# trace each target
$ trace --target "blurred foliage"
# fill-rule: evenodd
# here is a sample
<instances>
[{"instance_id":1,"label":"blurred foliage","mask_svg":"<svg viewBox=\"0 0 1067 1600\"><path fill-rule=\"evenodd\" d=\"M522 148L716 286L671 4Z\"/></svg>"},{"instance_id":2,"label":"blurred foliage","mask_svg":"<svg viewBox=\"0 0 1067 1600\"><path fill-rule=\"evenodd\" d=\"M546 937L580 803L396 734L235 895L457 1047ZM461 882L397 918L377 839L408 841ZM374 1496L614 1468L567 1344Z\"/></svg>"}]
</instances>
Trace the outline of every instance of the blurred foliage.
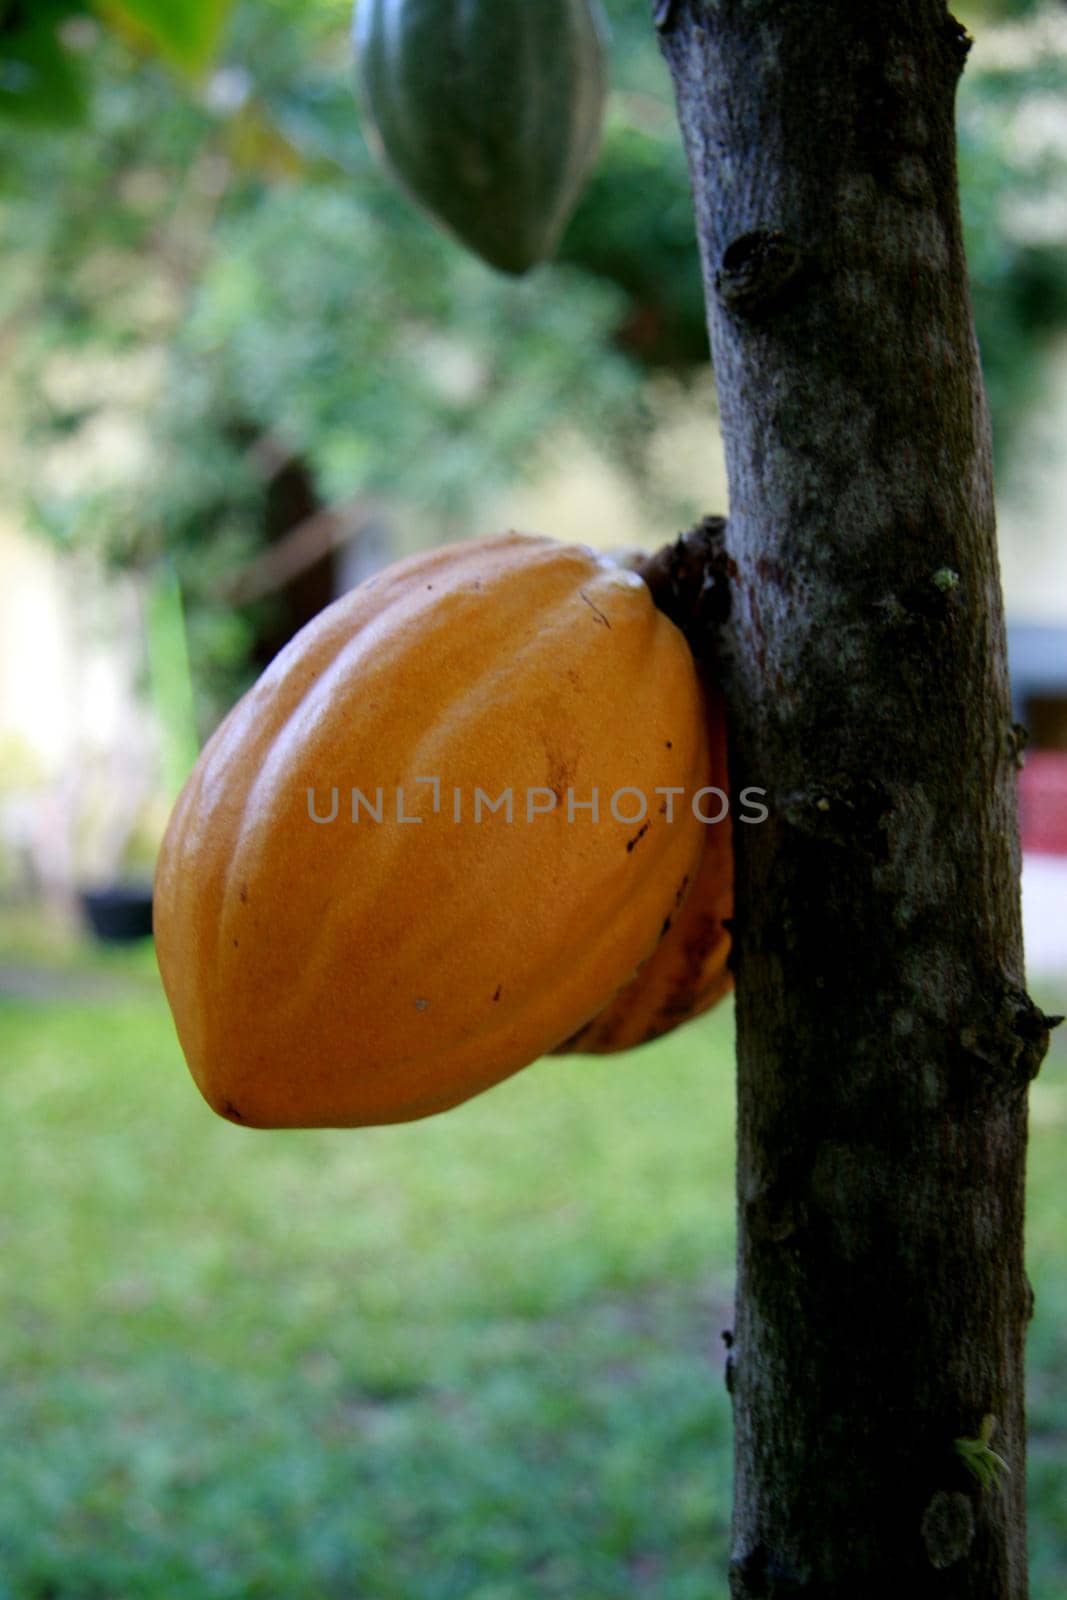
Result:
<instances>
[{"instance_id":1,"label":"blurred foliage","mask_svg":"<svg viewBox=\"0 0 1067 1600\"><path fill-rule=\"evenodd\" d=\"M480 504L537 463L545 438L583 432L637 475L650 422L642 376L654 367L692 373L707 361L703 303L684 158L645 0L611 0L613 87L601 161L554 264L518 284L494 275L437 232L382 175L366 148L353 100L346 0L38 0L32 5L0 2L0 329L22 429L9 478L60 545L92 549L114 563L148 568L167 555L186 594L194 665L210 722L240 684L253 639L270 623L271 602L236 607L232 583L276 527L279 466L297 463L317 504L376 499L392 505L406 543L428 543L475 526ZM1000 47L978 51L960 90L961 170L976 309L1001 460L1040 387L1044 346L1067 321L1067 135L1067 27L1062 10L1003 5L964 12L975 26L1027 9Z\"/></svg>"},{"instance_id":2,"label":"blurred foliage","mask_svg":"<svg viewBox=\"0 0 1067 1600\"><path fill-rule=\"evenodd\" d=\"M95 20L102 20L134 49L157 53L180 69L194 72L208 66L218 45L232 0L100 0L88 5L79 0L0 0L0 114L29 125L65 124L84 118L92 92L89 47L96 35Z\"/></svg>"},{"instance_id":3,"label":"blurred foliage","mask_svg":"<svg viewBox=\"0 0 1067 1600\"><path fill-rule=\"evenodd\" d=\"M999 465L1007 461L1015 435L1043 390L1043 355L1050 337L1067 325L1067 7L1037 9L1029 25L1018 24L994 36L994 48L983 54L981 70L964 74L959 97L959 165L970 279Z\"/></svg>"}]
</instances>

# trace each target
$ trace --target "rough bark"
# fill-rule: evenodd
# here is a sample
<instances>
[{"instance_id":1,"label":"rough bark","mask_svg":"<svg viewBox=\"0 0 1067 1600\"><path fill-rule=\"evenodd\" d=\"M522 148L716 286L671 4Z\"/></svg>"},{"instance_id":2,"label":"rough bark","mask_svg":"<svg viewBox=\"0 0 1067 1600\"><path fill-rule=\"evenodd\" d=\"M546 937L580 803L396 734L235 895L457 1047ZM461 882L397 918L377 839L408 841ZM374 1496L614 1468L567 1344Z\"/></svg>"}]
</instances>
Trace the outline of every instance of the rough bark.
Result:
<instances>
[{"instance_id":1,"label":"rough bark","mask_svg":"<svg viewBox=\"0 0 1067 1600\"><path fill-rule=\"evenodd\" d=\"M731 606L720 637L730 715L732 785L767 788L770 821L737 829L738 1299L730 1370L737 1444L731 1592L736 1597L1021 1599L1026 1593L1023 1342L1031 1307L1022 1244L1027 1087L1047 1046L1047 1022L1024 995L1015 796L1017 742L1011 720L995 539L988 426L967 291L955 172L953 102L968 41L940 0L662 0L654 7L689 156L732 498L725 536ZM982 1488L954 1441L978 1437L987 1416L1011 1473Z\"/></svg>"}]
</instances>

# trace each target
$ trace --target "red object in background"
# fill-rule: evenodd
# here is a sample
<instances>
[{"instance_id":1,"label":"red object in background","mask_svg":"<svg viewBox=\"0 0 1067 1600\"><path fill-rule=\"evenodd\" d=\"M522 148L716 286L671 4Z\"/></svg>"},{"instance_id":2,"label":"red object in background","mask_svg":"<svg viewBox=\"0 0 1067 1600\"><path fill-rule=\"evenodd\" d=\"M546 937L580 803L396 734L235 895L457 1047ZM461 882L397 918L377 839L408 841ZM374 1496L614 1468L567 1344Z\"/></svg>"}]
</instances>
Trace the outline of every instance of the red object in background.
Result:
<instances>
[{"instance_id":1,"label":"red object in background","mask_svg":"<svg viewBox=\"0 0 1067 1600\"><path fill-rule=\"evenodd\" d=\"M1024 851L1067 856L1067 750L1035 750L1027 752L1024 765L1019 778L1019 802L1022 845Z\"/></svg>"}]
</instances>

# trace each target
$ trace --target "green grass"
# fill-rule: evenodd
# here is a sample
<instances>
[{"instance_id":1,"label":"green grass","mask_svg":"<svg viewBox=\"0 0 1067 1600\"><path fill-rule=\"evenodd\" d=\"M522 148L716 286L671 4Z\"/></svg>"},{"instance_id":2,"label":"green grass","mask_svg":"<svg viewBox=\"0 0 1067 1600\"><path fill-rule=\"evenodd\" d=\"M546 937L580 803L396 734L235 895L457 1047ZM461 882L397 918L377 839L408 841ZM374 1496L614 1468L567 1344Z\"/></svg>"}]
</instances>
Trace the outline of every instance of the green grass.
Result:
<instances>
[{"instance_id":1,"label":"green grass","mask_svg":"<svg viewBox=\"0 0 1067 1600\"><path fill-rule=\"evenodd\" d=\"M101 994L62 997L76 960L53 961L54 997L2 1002L0 1013L0 1234L4 1306L0 1330L0 1600L725 1600L731 1445L720 1341L732 1295L732 1019L728 1007L661 1046L612 1060L550 1060L447 1116L390 1130L260 1134L216 1120L192 1088L144 956L91 963ZM1035 1088L1031 1259L1039 1306L1031 1341L1035 1600L1052 1600L1067 1590L1067 1515L1060 1458L1067 1433L1067 1293L1054 1287L1063 1244L1061 1151L1067 1123L1067 1072L1062 1051Z\"/></svg>"}]
</instances>

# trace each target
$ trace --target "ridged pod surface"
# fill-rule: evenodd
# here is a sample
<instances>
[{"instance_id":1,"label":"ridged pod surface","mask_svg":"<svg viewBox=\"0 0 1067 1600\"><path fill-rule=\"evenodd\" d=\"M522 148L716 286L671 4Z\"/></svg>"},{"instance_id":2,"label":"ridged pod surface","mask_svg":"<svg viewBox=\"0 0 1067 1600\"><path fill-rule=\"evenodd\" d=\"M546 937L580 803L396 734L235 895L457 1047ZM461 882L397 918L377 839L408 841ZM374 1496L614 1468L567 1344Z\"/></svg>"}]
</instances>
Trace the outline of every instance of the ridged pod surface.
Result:
<instances>
[{"instance_id":1,"label":"ridged pod surface","mask_svg":"<svg viewBox=\"0 0 1067 1600\"><path fill-rule=\"evenodd\" d=\"M578 196L598 146L605 94L604 23L599 0L358 0L353 23L361 103L381 154L417 200L472 250L498 269L518 275L550 255Z\"/></svg>"},{"instance_id":2,"label":"ridged pod surface","mask_svg":"<svg viewBox=\"0 0 1067 1600\"><path fill-rule=\"evenodd\" d=\"M162 976L186 1059L206 1099L221 1115L255 1126L353 1125L407 1120L441 1110L478 1093L551 1049L603 1008L650 954L700 864L707 829L682 805L670 823L658 809L656 786L681 786L689 794L711 781L703 694L685 638L655 606L643 580L586 549L511 533L439 549L398 563L334 603L294 638L211 738L177 803L161 850L155 892L156 940ZM646 819L615 821L609 800L624 787L648 796ZM515 808L472 815L477 789L495 802L510 788ZM355 823L349 798L354 787L382 814L379 822L357 801ZM600 820L566 800L589 801L597 788ZM618 809L637 812L632 795Z\"/></svg>"},{"instance_id":3,"label":"ridged pod surface","mask_svg":"<svg viewBox=\"0 0 1067 1600\"><path fill-rule=\"evenodd\" d=\"M612 1053L653 1041L709 1009L732 990L732 975L727 964L731 945L728 923L733 911L733 856L729 815L705 827L704 846L696 876L673 913L657 947L632 981L621 990L600 1013L557 1048L555 1053ZM712 773L707 782L728 796L725 712L721 694L709 695L708 733ZM720 808L712 795L701 803L705 816L714 816Z\"/></svg>"}]
</instances>

